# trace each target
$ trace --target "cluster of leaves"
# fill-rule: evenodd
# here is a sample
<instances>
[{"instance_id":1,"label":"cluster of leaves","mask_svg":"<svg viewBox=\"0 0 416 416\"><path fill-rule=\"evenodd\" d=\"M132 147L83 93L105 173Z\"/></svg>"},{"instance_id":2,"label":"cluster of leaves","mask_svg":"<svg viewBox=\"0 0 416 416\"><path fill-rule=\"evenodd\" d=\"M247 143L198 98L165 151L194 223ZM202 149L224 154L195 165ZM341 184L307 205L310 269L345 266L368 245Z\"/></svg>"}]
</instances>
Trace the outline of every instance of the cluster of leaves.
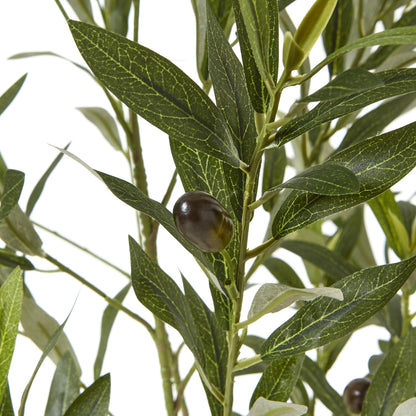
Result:
<instances>
[{"instance_id":1,"label":"cluster of leaves","mask_svg":"<svg viewBox=\"0 0 416 416\"><path fill-rule=\"evenodd\" d=\"M416 52L416 7L412 1L396 0L374 1L371 8L359 0L316 0L296 29L286 8L296 0L193 0L197 29L197 63L202 89L171 61L126 37L131 6L137 23L139 1L105 2L101 9L105 28L96 25L89 0L69 1L80 21L68 20L69 29L88 68L80 67L92 75L105 91L116 116L101 108L82 108L82 113L95 124L116 150L124 153L134 172L132 183L89 168L117 198L141 213L141 245L130 236L131 285L139 301L156 316L155 327L122 306L129 284L112 300L46 253L29 218L47 180L66 150L52 163L34 190L25 213L17 205L25 176L2 165L0 236L7 246L0 252L3 276L0 292L0 363L0 414L14 415L6 382L19 322L29 337L44 351L38 367L48 354L58 363L45 414L108 414L110 376L100 374L108 337L118 310L127 313L150 331L166 374L163 383L168 416L187 412L184 390L195 369L200 375L212 415L232 416L234 379L244 374L261 373L250 401L249 416L313 414L317 398L337 416L350 414L341 397L325 378L355 330L371 324L386 327L391 339L379 342L383 354L370 357L369 368L370 387L364 400L362 415L403 415L416 410L416 361L414 357L416 334L408 301L416 289L413 273L416 268L416 207L409 201L402 201L389 189L416 166L416 126L414 122L392 130L389 125L416 105ZM234 238L224 252L205 254L188 242L176 228L171 212L166 207L172 188L161 203L149 198L141 153L136 114L168 134L171 151L184 190L206 191L220 201L234 219ZM60 326L37 305L23 284L21 271L35 268L26 256L40 256L79 280L110 302L103 318L102 337L95 370L96 381L80 395L80 372L76 357ZM181 287L157 265L156 236L160 224L196 259L209 280L214 312L183 276ZM386 236L386 265L375 262L364 221L362 203L368 203ZM293 305L298 311L265 339L249 334L252 322ZM176 365L178 354L170 348L165 323L177 330L196 361L186 376L181 378ZM247 282L263 264L277 281L259 287L246 320L240 316ZM251 219L259 208L270 214L263 245L249 249L247 245ZM279 257L280 247L295 253L305 262L308 282ZM282 90L300 85L300 97L286 113L279 109ZM311 69L308 54L321 35L327 57ZM1 97L0 110L4 110L23 85L24 76ZM326 68L329 83L309 94L311 78ZM241 62L228 40L234 23L241 54ZM239 352L243 343L253 350L253 357L239 361ZM322 225L329 220L336 230L330 235L324 233ZM117 122L126 135L126 146L118 135ZM311 360L305 353L317 348L317 360ZM32 329L48 323L48 334ZM22 415L31 380L18 413ZM127 121L122 105L128 108L132 117ZM286 156L286 147L292 146L294 157ZM207 96L212 85L216 103ZM389 262L392 251L399 261ZM254 259L250 268L245 268L248 259ZM309 398L305 385L314 390ZM284 182L293 169L297 172Z\"/></svg>"}]
</instances>

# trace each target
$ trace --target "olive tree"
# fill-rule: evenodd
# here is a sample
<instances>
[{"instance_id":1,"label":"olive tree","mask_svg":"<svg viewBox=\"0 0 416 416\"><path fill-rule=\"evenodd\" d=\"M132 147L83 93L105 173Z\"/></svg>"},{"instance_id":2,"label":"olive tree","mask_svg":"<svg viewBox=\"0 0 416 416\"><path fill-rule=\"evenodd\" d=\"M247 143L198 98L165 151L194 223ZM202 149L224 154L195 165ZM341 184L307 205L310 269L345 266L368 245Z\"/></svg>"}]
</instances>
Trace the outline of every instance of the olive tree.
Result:
<instances>
[{"instance_id":1,"label":"olive tree","mask_svg":"<svg viewBox=\"0 0 416 416\"><path fill-rule=\"evenodd\" d=\"M199 399L200 412L220 416L313 415L318 403L336 416L410 415L416 412L416 334L412 296L416 289L416 205L392 188L416 166L416 122L401 122L416 110L416 3L411 0L310 0L299 24L290 19L300 2L295 0L192 0L196 31L196 65L199 79L192 79L172 61L138 42L140 1L55 0L81 56L76 62L54 52L19 52L14 59L46 55L69 61L101 88L107 101L99 107L82 107L81 112L126 161L132 176L127 180L93 167L68 147L56 148L56 157L34 187L23 210L20 198L25 176L22 171L7 167L7 161L0 157L0 237L4 243L0 253L0 415L24 415L32 384L47 356L56 364L44 415L111 415L110 390L111 370L103 375L103 364L117 315L128 316L153 344L158 357L166 415L189 415L189 384L198 378L207 398ZM55 169L64 157L83 166L83 174L102 183L111 194L137 214L137 233L126 237L131 270L125 283L125 272L81 246L81 242L67 241L113 269L122 289L112 297L64 261L51 255L38 234L48 228L35 222L32 213ZM40 268L39 261L72 277L106 302L92 383L83 383L80 363L65 329L68 318L58 323L31 294L25 279ZM337 392L327 375L342 355L355 330L365 332L375 325L384 328L388 338L379 340L380 351L368 358L368 370ZM152 199L142 144L151 139L140 134L139 125L146 120L167 135L158 145L168 147L176 168L161 199ZM41 349L41 357L23 393L18 411L11 399L9 370L16 343L25 336ZM206 290L195 287L185 272L173 277L160 264L158 250L161 230L194 261ZM368 206L384 234L383 262L377 261L364 213ZM245 410L237 403L235 391L248 374L256 380ZM0 114L24 88L24 75L0 96ZM271 316L287 316L283 319L261 336L256 329ZM135 400L127 414L141 414L140 400ZM326 54L321 61L313 56L320 41ZM133 308L125 305L125 298L132 292L137 300ZM253 245L250 236L261 228L262 241ZM148 360L139 350L128 360ZM313 87L318 76L325 80L320 87ZM183 195L175 202L172 197L179 188Z\"/></svg>"}]
</instances>

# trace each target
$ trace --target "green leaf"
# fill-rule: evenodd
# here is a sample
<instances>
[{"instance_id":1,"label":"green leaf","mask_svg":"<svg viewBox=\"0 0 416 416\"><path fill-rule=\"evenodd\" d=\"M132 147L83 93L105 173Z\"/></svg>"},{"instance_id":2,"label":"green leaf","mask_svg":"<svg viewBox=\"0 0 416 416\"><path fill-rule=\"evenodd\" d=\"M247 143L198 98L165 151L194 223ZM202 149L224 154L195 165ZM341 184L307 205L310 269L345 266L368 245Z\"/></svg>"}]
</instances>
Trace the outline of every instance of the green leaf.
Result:
<instances>
[{"instance_id":1,"label":"green leaf","mask_svg":"<svg viewBox=\"0 0 416 416\"><path fill-rule=\"evenodd\" d=\"M7 387L7 380L9 369L13 354L16 340L21 312L23 295L23 278L20 270L17 266L10 274L4 283L0 286L0 402L1 404Z\"/></svg>"},{"instance_id":2,"label":"green leaf","mask_svg":"<svg viewBox=\"0 0 416 416\"><path fill-rule=\"evenodd\" d=\"M183 237L177 229L174 222L172 213L168 210L160 203L149 198L135 186L128 182L104 173L96 171L103 180L106 185L113 194L122 201L133 208L148 215L153 218L159 223L174 237L196 258L209 270L212 270L212 266L202 252L186 240Z\"/></svg>"},{"instance_id":3,"label":"green leaf","mask_svg":"<svg viewBox=\"0 0 416 416\"><path fill-rule=\"evenodd\" d=\"M313 76L323 68L338 58L351 51L358 49L380 45L400 45L407 44L411 45L416 43L416 26L395 28L372 34L360 38L344 46L339 48L328 56L311 70L309 73L304 76L303 81L305 81ZM372 9L371 13L375 13Z\"/></svg>"},{"instance_id":4,"label":"green leaf","mask_svg":"<svg viewBox=\"0 0 416 416\"><path fill-rule=\"evenodd\" d=\"M110 398L110 386L111 388L110 374L106 374L97 380L82 393L72 404L67 411L64 416L77 416L81 415L96 416L107 416Z\"/></svg>"},{"instance_id":5,"label":"green leaf","mask_svg":"<svg viewBox=\"0 0 416 416\"><path fill-rule=\"evenodd\" d=\"M309 410L306 406L288 403L286 403L268 400L262 397L259 397L254 404L250 410L248 416L300 416L305 414Z\"/></svg>"},{"instance_id":6,"label":"green leaf","mask_svg":"<svg viewBox=\"0 0 416 416\"><path fill-rule=\"evenodd\" d=\"M343 195L357 193L360 189L360 184L354 173L349 169L337 164L327 162L322 164L313 166L305 170L299 174L280 185L276 188L288 188L302 190L321 195ZM265 193L267 194L273 192L273 188Z\"/></svg>"},{"instance_id":7,"label":"green leaf","mask_svg":"<svg viewBox=\"0 0 416 416\"><path fill-rule=\"evenodd\" d=\"M112 116L104 108L98 107L79 107L78 110L92 123L97 127L103 136L107 141L114 149L118 151L123 151L120 137L117 128L117 126Z\"/></svg>"},{"instance_id":8,"label":"green leaf","mask_svg":"<svg viewBox=\"0 0 416 416\"><path fill-rule=\"evenodd\" d=\"M370 90L384 85L383 81L379 78L377 73L372 73L361 68L353 68L342 73L323 87L314 93L300 100L304 102L338 100L338 99L347 97L354 94Z\"/></svg>"},{"instance_id":9,"label":"green leaf","mask_svg":"<svg viewBox=\"0 0 416 416\"><path fill-rule=\"evenodd\" d=\"M20 197L24 182L25 173L15 170L8 169L5 173L4 178L4 188L3 193L1 197L0 204L0 221L3 221L16 206Z\"/></svg>"},{"instance_id":10,"label":"green leaf","mask_svg":"<svg viewBox=\"0 0 416 416\"><path fill-rule=\"evenodd\" d=\"M297 381L300 373L304 356L298 356L284 359L280 359L272 361L264 372L254 391L250 401L250 407L252 407L258 398L262 397L268 400L284 402L288 400Z\"/></svg>"},{"instance_id":11,"label":"green leaf","mask_svg":"<svg viewBox=\"0 0 416 416\"><path fill-rule=\"evenodd\" d=\"M398 406L393 414L393 416L407 416L416 412L416 398L411 398L402 403Z\"/></svg>"},{"instance_id":12,"label":"green leaf","mask_svg":"<svg viewBox=\"0 0 416 416\"><path fill-rule=\"evenodd\" d=\"M382 103L377 107L356 120L348 130L343 140L337 150L339 151L368 138L381 132L394 120L410 109L413 108L416 103L416 93L412 93L399 96Z\"/></svg>"},{"instance_id":13,"label":"green leaf","mask_svg":"<svg viewBox=\"0 0 416 416\"><path fill-rule=\"evenodd\" d=\"M384 85L361 92L357 93L335 100L321 102L310 111L290 121L279 129L276 135L276 140L279 146L288 142L309 130L313 129L321 124L363 108L372 103L391 97L416 91L416 69L412 68L390 70L378 73L377 76Z\"/></svg>"},{"instance_id":14,"label":"green leaf","mask_svg":"<svg viewBox=\"0 0 416 416\"><path fill-rule=\"evenodd\" d=\"M293 356L329 343L346 335L361 325L382 308L394 295L400 288L414 270L416 266L416 256L398 263L361 270L336 282L332 287L341 289L345 299L341 301L324 297L318 298L305 305L291 318L271 334L262 347L262 358L269 360Z\"/></svg>"},{"instance_id":15,"label":"green leaf","mask_svg":"<svg viewBox=\"0 0 416 416\"><path fill-rule=\"evenodd\" d=\"M77 366L69 352L66 352L57 365L51 385L45 412L45 416L63 416L73 402L79 395L80 381L80 375L78 371Z\"/></svg>"},{"instance_id":16,"label":"green leaf","mask_svg":"<svg viewBox=\"0 0 416 416\"><path fill-rule=\"evenodd\" d=\"M132 3L132 0L106 0L104 8L104 17L106 24L106 28L112 32L114 32L124 36L126 36L128 29L128 20Z\"/></svg>"},{"instance_id":17,"label":"green leaf","mask_svg":"<svg viewBox=\"0 0 416 416\"><path fill-rule=\"evenodd\" d=\"M4 392L3 399L0 403L0 415L3 416L14 416L14 414L10 393L8 384Z\"/></svg>"},{"instance_id":18,"label":"green leaf","mask_svg":"<svg viewBox=\"0 0 416 416\"><path fill-rule=\"evenodd\" d=\"M278 281L282 284L298 288L305 288L303 283L296 273L287 263L280 259L272 257L268 257L263 263L263 264Z\"/></svg>"},{"instance_id":19,"label":"green leaf","mask_svg":"<svg viewBox=\"0 0 416 416\"><path fill-rule=\"evenodd\" d=\"M112 305L108 305L104 311L102 318L101 325L101 335L97 355L94 364L94 379L98 379L100 376L109 338L113 325L118 313L118 309L114 308ZM122 303L126 296L131 286L129 282L117 295L116 295L114 299L121 303Z\"/></svg>"},{"instance_id":20,"label":"green leaf","mask_svg":"<svg viewBox=\"0 0 416 416\"><path fill-rule=\"evenodd\" d=\"M332 53L339 48L347 44L349 38L354 16L354 4L352 0L338 0L336 7L323 33L323 38L325 50L328 55ZM342 73L344 66L344 62L342 59L338 59L328 66L329 68L330 75Z\"/></svg>"},{"instance_id":21,"label":"green leaf","mask_svg":"<svg viewBox=\"0 0 416 416\"><path fill-rule=\"evenodd\" d=\"M269 149L266 149L265 153L264 162L263 176L262 187L263 194L270 189L282 183L284 178L285 170L286 172L287 161L285 149L284 147L273 147ZM274 205L277 201L278 195L277 195L272 198L264 203L263 207L267 212L271 212Z\"/></svg>"},{"instance_id":22,"label":"green leaf","mask_svg":"<svg viewBox=\"0 0 416 416\"><path fill-rule=\"evenodd\" d=\"M228 42L218 22L210 8L207 11L208 23L207 34L208 56L208 66L211 79L213 84L217 106L221 110L233 136L234 143L238 149L243 161L248 164L250 162L256 143L256 138L257 134L255 124L253 110L245 80L243 67Z\"/></svg>"},{"instance_id":23,"label":"green leaf","mask_svg":"<svg viewBox=\"0 0 416 416\"><path fill-rule=\"evenodd\" d=\"M100 28L80 22L69 21L69 25L79 50L95 75L111 92L131 109L169 135L185 144L226 162L238 168L241 163L230 133L220 111L203 91L181 70L168 60L143 46Z\"/></svg>"},{"instance_id":24,"label":"green leaf","mask_svg":"<svg viewBox=\"0 0 416 416\"><path fill-rule=\"evenodd\" d=\"M335 196L322 196L301 191L292 191L283 203L273 222L272 230L274 238L280 238L287 234L327 216L354 206L373 198L387 190L413 169L416 163L416 145L414 139L416 132L416 122L388 133L374 137L350 147L330 157L327 161L341 165L353 171L361 185L360 191L355 194Z\"/></svg>"},{"instance_id":25,"label":"green leaf","mask_svg":"<svg viewBox=\"0 0 416 416\"><path fill-rule=\"evenodd\" d=\"M14 268L18 266L23 270L34 270L34 267L32 263L26 258L15 254L11 251L7 249L0 249L0 264L7 267Z\"/></svg>"},{"instance_id":26,"label":"green leaf","mask_svg":"<svg viewBox=\"0 0 416 416\"><path fill-rule=\"evenodd\" d=\"M0 96L0 116L13 100L16 96L20 90L26 78L27 74L25 74L18 80L5 92Z\"/></svg>"},{"instance_id":27,"label":"green leaf","mask_svg":"<svg viewBox=\"0 0 416 416\"><path fill-rule=\"evenodd\" d=\"M298 240L284 240L280 246L294 253L323 270L335 281L343 278L344 277L357 271L357 267L345 260L342 255L319 244L311 242Z\"/></svg>"},{"instance_id":28,"label":"green leaf","mask_svg":"<svg viewBox=\"0 0 416 416\"><path fill-rule=\"evenodd\" d=\"M60 153L54 160L42 176L35 186L30 195L27 203L26 210L26 214L29 218L31 214L42 193L46 183L49 177L60 161L63 157L63 153ZM67 149L70 144L69 144L64 148Z\"/></svg>"},{"instance_id":29,"label":"green leaf","mask_svg":"<svg viewBox=\"0 0 416 416\"><path fill-rule=\"evenodd\" d=\"M259 289L255 295L250 309L248 315L248 320L244 322L246 325L253 322L268 313L275 313L290 306L292 303L300 301L309 301L321 296L334 298L342 302L343 298L342 290L330 287L308 288L295 288L280 284L264 283Z\"/></svg>"},{"instance_id":30,"label":"green leaf","mask_svg":"<svg viewBox=\"0 0 416 416\"><path fill-rule=\"evenodd\" d=\"M337 416L350 416L344 405L341 396L331 387L326 378L324 371L316 363L306 356L301 370L301 377L310 387L313 391L316 397L330 410Z\"/></svg>"},{"instance_id":31,"label":"green leaf","mask_svg":"<svg viewBox=\"0 0 416 416\"><path fill-rule=\"evenodd\" d=\"M364 416L385 416L392 415L397 406L404 401L413 397L416 389L416 358L414 352L416 348L416 329L412 328L404 337L394 344L381 364L377 372L371 382L366 394L361 415Z\"/></svg>"},{"instance_id":32,"label":"green leaf","mask_svg":"<svg viewBox=\"0 0 416 416\"><path fill-rule=\"evenodd\" d=\"M93 15L90 0L68 0L68 4L69 3L79 19L82 21L90 23L94 23Z\"/></svg>"},{"instance_id":33,"label":"green leaf","mask_svg":"<svg viewBox=\"0 0 416 416\"><path fill-rule=\"evenodd\" d=\"M43 256L42 243L31 222L27 216L23 212L17 204L4 221L0 223L0 237L9 247L28 255L36 255Z\"/></svg>"},{"instance_id":34,"label":"green leaf","mask_svg":"<svg viewBox=\"0 0 416 416\"><path fill-rule=\"evenodd\" d=\"M243 0L233 0L233 4L239 42L247 85L253 107L257 113L265 113L270 99L264 80L270 75L272 81L276 81L278 70L279 43L278 32L278 9L275 1Z\"/></svg>"},{"instance_id":35,"label":"green leaf","mask_svg":"<svg viewBox=\"0 0 416 416\"><path fill-rule=\"evenodd\" d=\"M42 354L28 383L24 390L23 394L22 394L20 407L18 412L18 416L24 416L25 412L25 408L27 400L31 387L36 376L41 366L46 358L54 348L58 341L58 340L62 333L72 311L71 310L64 322L58 327L52 335L42 352Z\"/></svg>"},{"instance_id":36,"label":"green leaf","mask_svg":"<svg viewBox=\"0 0 416 416\"><path fill-rule=\"evenodd\" d=\"M383 230L389 245L400 259L403 259L409 256L410 252L410 245L409 236L405 227L403 218L393 193L389 190L375 198L368 202L368 203Z\"/></svg>"}]
</instances>

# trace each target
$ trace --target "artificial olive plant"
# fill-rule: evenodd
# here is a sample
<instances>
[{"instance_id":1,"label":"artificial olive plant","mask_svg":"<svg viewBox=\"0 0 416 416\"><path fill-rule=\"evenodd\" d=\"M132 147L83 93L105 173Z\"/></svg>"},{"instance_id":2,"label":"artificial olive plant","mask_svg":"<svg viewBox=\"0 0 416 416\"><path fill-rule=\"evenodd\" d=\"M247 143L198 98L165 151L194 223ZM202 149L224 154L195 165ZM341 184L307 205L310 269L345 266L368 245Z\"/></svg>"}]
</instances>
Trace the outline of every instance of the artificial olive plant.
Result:
<instances>
[{"instance_id":1,"label":"artificial olive plant","mask_svg":"<svg viewBox=\"0 0 416 416\"><path fill-rule=\"evenodd\" d=\"M97 126L116 150L125 153L132 173L130 182L86 166L85 175L95 174L115 196L138 212L139 238L129 237L131 280L114 299L45 251L30 216L45 184L62 157L79 158L63 148L31 194L25 212L18 205L25 175L1 162L0 236L4 242L0 255L2 285L0 291L0 415L15 415L7 380L16 338L26 334L44 351L33 376L48 355L57 365L44 415L110 415L110 374L101 375L102 365L116 314L127 314L149 333L158 354L167 416L189 415L187 389L190 379L199 377L207 398L200 400L200 413L221 416L237 415L233 391L245 374L257 374L257 382L245 413L250 416L281 415L314 415L315 404L320 401L333 415L394 416L416 414L416 332L410 300L416 289L416 205L390 189L416 166L416 122L412 122L416 100L416 1L410 0L310 0L309 10L299 11L297 0L191 0L196 20L196 63L200 80L193 80L168 59L138 43L139 0L106 1L56 0L85 64L75 63L101 86L114 113L100 108L82 108L83 115ZM63 328L38 305L25 285L24 276L32 270L38 256L86 285L107 302L94 374L95 380L89 387L82 384L78 359ZM369 358L368 374L359 374L344 392L335 390L326 377L356 329L383 326L390 337L380 341L381 352ZM162 201L150 199L143 156L139 128L141 117L163 131L168 138L159 146L169 146L176 169ZM158 230L162 227L195 258L212 299L194 289L185 276L178 282L162 270L157 259ZM364 216L364 205L369 206L385 235L385 263L376 265ZM252 323L290 307L295 313L263 338L252 332ZM249 246L250 227L259 211L266 215L263 243ZM140 303L153 313L152 322L122 304L131 287ZM24 84L23 76L0 97L0 112L8 106ZM292 251L305 265L305 275L299 275L280 253ZM184 374L178 363L185 348L192 354L193 364ZM247 303L246 289L252 286L255 275L258 288L246 315L241 312ZM175 186L185 192L170 212L172 192ZM33 377L27 387L17 414L23 415ZM311 81L318 75L327 79L322 87L311 90ZM326 55L320 62L312 55L321 41ZM173 331L184 341L177 351L170 341ZM289 16L296 11L304 16L297 28ZM285 89L299 94L293 102L285 102ZM142 414L139 401L126 414ZM42 337L33 328L35 324L45 328ZM20 58L43 53L27 53L14 56ZM396 120L405 113L409 116L406 122ZM147 359L138 353L132 360ZM23 335L17 334L20 321Z\"/></svg>"}]
</instances>

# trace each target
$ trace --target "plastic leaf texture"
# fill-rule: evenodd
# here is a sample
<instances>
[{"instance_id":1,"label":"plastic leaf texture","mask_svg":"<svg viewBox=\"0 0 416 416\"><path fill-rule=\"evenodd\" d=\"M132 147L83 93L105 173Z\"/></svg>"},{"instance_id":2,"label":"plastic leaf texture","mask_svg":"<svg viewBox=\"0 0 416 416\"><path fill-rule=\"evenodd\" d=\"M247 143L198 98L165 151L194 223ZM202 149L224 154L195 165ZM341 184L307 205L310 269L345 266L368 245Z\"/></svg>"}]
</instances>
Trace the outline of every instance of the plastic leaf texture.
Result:
<instances>
[{"instance_id":1,"label":"plastic leaf texture","mask_svg":"<svg viewBox=\"0 0 416 416\"><path fill-rule=\"evenodd\" d=\"M261 397L256 400L253 406L250 410L248 416L301 416L305 414L308 410L306 406L274 401L268 400Z\"/></svg>"}]
</instances>

